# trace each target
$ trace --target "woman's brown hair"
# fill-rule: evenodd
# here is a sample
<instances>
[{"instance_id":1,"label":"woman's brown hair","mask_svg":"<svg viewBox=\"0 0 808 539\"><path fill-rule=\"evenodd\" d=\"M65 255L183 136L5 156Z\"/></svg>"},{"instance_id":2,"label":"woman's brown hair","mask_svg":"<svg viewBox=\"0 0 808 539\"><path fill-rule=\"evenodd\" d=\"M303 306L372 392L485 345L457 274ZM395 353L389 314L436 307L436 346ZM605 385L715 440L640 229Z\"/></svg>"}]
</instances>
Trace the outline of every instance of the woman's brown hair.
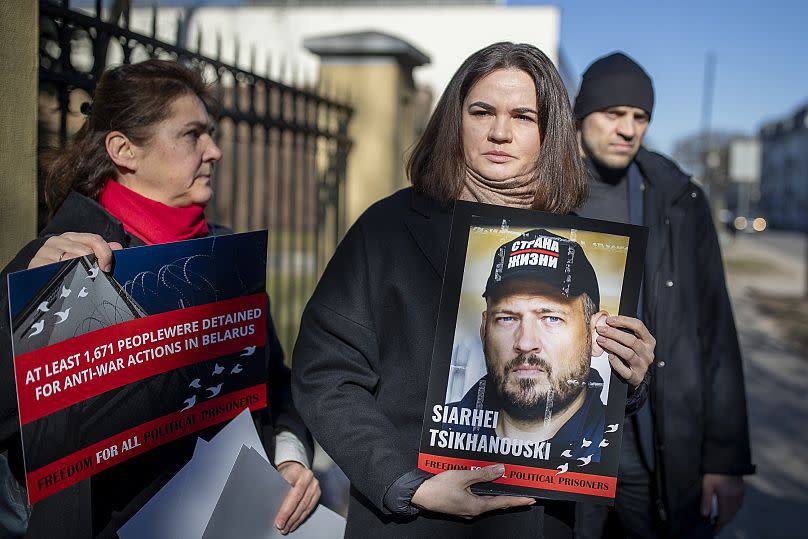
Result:
<instances>
[{"instance_id":1,"label":"woman's brown hair","mask_svg":"<svg viewBox=\"0 0 808 539\"><path fill-rule=\"evenodd\" d=\"M504 69L519 69L530 75L536 86L541 144L538 164L535 173L535 192L532 208L557 213L568 213L582 204L588 194L586 168L579 153L575 123L566 90L556 69L546 55L532 45L500 42L489 46L473 54L462 64L445 89L420 139L407 162L408 177L417 191L446 204L458 198L465 180L465 165L462 140L462 106L472 87L481 79L495 70Z\"/></svg>"},{"instance_id":2,"label":"woman's brown hair","mask_svg":"<svg viewBox=\"0 0 808 539\"><path fill-rule=\"evenodd\" d=\"M106 152L105 136L112 131L121 131L136 144L143 145L149 141L157 124L170 116L174 100L185 95L197 95L211 113L215 112L216 105L211 92L199 73L176 62L153 59L139 63L124 65L106 70L99 79L85 122L65 148L54 148L45 152L41 162L44 175L44 193L51 217L72 190L95 200L107 178L117 178L117 169Z\"/></svg>"}]
</instances>

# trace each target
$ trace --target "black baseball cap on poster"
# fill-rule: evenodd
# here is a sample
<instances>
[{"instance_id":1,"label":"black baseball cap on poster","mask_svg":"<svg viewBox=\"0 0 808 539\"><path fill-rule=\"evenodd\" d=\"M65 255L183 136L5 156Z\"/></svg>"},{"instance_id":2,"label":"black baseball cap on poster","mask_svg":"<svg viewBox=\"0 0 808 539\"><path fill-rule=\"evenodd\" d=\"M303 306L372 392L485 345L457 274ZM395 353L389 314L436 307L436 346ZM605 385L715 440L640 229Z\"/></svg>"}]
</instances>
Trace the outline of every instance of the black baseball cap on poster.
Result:
<instances>
[{"instance_id":1,"label":"black baseball cap on poster","mask_svg":"<svg viewBox=\"0 0 808 539\"><path fill-rule=\"evenodd\" d=\"M503 283L517 279L530 279L542 281L558 291L567 298L574 298L586 292L598 310L600 299L598 282L594 269L581 246L576 242L549 232L544 229L533 229L500 246L495 253L491 271L482 297L492 296Z\"/></svg>"}]
</instances>

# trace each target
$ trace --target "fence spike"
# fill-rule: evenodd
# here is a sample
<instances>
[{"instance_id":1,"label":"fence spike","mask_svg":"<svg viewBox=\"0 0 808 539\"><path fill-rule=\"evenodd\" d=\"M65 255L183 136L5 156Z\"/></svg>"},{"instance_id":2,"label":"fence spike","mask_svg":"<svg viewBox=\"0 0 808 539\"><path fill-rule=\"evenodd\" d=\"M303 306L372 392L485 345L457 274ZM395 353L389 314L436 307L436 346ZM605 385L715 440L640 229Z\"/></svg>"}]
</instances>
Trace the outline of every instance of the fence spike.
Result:
<instances>
[{"instance_id":1,"label":"fence spike","mask_svg":"<svg viewBox=\"0 0 808 539\"><path fill-rule=\"evenodd\" d=\"M310 86L312 93L319 94L319 74L317 68L311 67L309 71L310 82Z\"/></svg>"},{"instance_id":2,"label":"fence spike","mask_svg":"<svg viewBox=\"0 0 808 539\"><path fill-rule=\"evenodd\" d=\"M151 30L152 38L157 39L157 28L158 6L156 2L152 4L152 11L151 9L152 17L152 21Z\"/></svg>"},{"instance_id":3,"label":"fence spike","mask_svg":"<svg viewBox=\"0 0 808 539\"><path fill-rule=\"evenodd\" d=\"M294 86L298 88L302 87L303 82L302 81L302 69L299 61L292 65L292 82Z\"/></svg>"},{"instance_id":4,"label":"fence spike","mask_svg":"<svg viewBox=\"0 0 808 539\"><path fill-rule=\"evenodd\" d=\"M304 66L303 73L303 85L305 90L309 92L315 92L314 82L314 78L310 69L306 69Z\"/></svg>"},{"instance_id":5,"label":"fence spike","mask_svg":"<svg viewBox=\"0 0 808 539\"><path fill-rule=\"evenodd\" d=\"M182 38L182 33L183 21L184 17L182 13L180 13L177 18L176 24L175 37L175 42L179 47L183 47Z\"/></svg>"},{"instance_id":6,"label":"fence spike","mask_svg":"<svg viewBox=\"0 0 808 539\"><path fill-rule=\"evenodd\" d=\"M286 84L289 80L286 78L288 66L288 61L286 53L282 53L280 61L280 70L278 75L278 79L280 83Z\"/></svg>"}]
</instances>

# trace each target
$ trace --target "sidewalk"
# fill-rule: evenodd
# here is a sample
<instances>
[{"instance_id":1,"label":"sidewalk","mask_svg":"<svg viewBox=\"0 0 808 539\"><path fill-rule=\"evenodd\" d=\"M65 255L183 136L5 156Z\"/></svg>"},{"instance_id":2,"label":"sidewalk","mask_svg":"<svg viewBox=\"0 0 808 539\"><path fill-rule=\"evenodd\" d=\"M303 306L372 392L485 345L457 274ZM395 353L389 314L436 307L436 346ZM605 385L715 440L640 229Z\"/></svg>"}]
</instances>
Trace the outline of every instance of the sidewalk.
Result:
<instances>
[{"instance_id":1,"label":"sidewalk","mask_svg":"<svg viewBox=\"0 0 808 539\"><path fill-rule=\"evenodd\" d=\"M758 474L748 478L744 506L736 518L721 534L721 538L794 538L806 536L804 520L808 510L808 414L808 302L805 298L806 263L804 235L769 231L758 235L738 234L734 242L723 247L729 285L743 353L753 455Z\"/></svg>"}]
</instances>

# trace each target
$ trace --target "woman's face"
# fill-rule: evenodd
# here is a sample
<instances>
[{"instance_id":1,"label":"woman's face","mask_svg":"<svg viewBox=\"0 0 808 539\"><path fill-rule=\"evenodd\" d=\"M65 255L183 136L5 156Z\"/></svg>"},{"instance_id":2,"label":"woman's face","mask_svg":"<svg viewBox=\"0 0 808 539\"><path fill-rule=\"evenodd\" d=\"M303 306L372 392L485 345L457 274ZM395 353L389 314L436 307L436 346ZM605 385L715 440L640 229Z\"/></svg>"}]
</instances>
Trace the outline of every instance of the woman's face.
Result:
<instances>
[{"instance_id":1,"label":"woman's face","mask_svg":"<svg viewBox=\"0 0 808 539\"><path fill-rule=\"evenodd\" d=\"M537 164L541 145L536 90L532 77L525 72L517 69L501 69L492 72L481 79L472 87L463 104L462 119L462 135L465 163L473 171L490 180L504 180L533 172Z\"/></svg>"},{"instance_id":2,"label":"woman's face","mask_svg":"<svg viewBox=\"0 0 808 539\"><path fill-rule=\"evenodd\" d=\"M183 207L207 204L212 196L211 179L214 163L222 157L221 151L212 139L213 123L203 103L196 95L186 94L171 102L171 115L155 126L152 137L142 146L132 145L136 158L136 169L125 178L121 178L121 183L146 197L174 207Z\"/></svg>"}]
</instances>

